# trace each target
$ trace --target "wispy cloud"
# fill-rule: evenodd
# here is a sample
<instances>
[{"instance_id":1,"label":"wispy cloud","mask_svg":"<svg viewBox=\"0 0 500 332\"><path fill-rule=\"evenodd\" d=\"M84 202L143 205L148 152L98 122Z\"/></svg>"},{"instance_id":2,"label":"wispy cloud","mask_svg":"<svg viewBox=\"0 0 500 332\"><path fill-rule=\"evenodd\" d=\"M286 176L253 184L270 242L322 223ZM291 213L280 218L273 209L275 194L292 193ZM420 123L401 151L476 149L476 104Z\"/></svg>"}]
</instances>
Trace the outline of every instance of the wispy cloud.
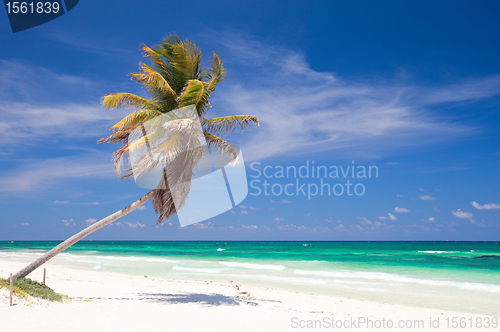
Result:
<instances>
[{"instance_id":1,"label":"wispy cloud","mask_svg":"<svg viewBox=\"0 0 500 332\"><path fill-rule=\"evenodd\" d=\"M110 178L114 176L111 164L105 157L99 158L95 156L84 156L80 157L65 157L49 159L30 163L22 166L16 171L4 172L0 178L0 193L9 193L39 190L58 183L64 179L89 178ZM72 204L68 201L56 201L55 204Z\"/></svg>"},{"instance_id":2,"label":"wispy cloud","mask_svg":"<svg viewBox=\"0 0 500 332\"><path fill-rule=\"evenodd\" d=\"M472 206L477 209L482 210L489 210L500 209L500 204L491 203L487 204L481 205L474 201L470 203L472 204Z\"/></svg>"},{"instance_id":3,"label":"wispy cloud","mask_svg":"<svg viewBox=\"0 0 500 332\"><path fill-rule=\"evenodd\" d=\"M456 210L458 211L452 211L452 214L459 218L461 218L468 219L473 218L473 214L468 212L465 212L460 209Z\"/></svg>"},{"instance_id":4,"label":"wispy cloud","mask_svg":"<svg viewBox=\"0 0 500 332\"><path fill-rule=\"evenodd\" d=\"M394 212L401 213L406 213L410 212L407 208L403 208L395 207Z\"/></svg>"},{"instance_id":5,"label":"wispy cloud","mask_svg":"<svg viewBox=\"0 0 500 332\"><path fill-rule=\"evenodd\" d=\"M62 138L99 138L107 134L110 126L123 116L123 112L107 111L99 105L99 100L103 93L103 83L83 77L54 72L48 69L17 61L0 59L0 115L2 119L0 126L0 138L4 144L0 150L5 152L6 149L19 148L20 144L30 146L49 141L59 145Z\"/></svg>"},{"instance_id":6,"label":"wispy cloud","mask_svg":"<svg viewBox=\"0 0 500 332\"><path fill-rule=\"evenodd\" d=\"M218 99L224 101L227 112L256 115L261 120L261 127L251 132L248 139L252 143L244 146L245 155L252 159L260 159L285 155L308 153L336 149L350 148L351 153L366 153L368 147L378 150L434 143L470 134L478 128L456 123L453 118L438 118L429 111L432 107L448 103L482 100L500 93L500 76L473 79L446 86L429 88L402 81L389 83L387 78L376 80L351 79L328 72L318 72L311 68L302 55L278 46L264 45L246 36L224 35L224 57L227 64L236 68L245 68L245 72L234 72L233 82Z\"/></svg>"},{"instance_id":7,"label":"wispy cloud","mask_svg":"<svg viewBox=\"0 0 500 332\"><path fill-rule=\"evenodd\" d=\"M397 220L397 217L390 213L388 213L388 217L384 216L380 216L378 219L382 220L386 220L388 219L393 221Z\"/></svg>"},{"instance_id":8,"label":"wispy cloud","mask_svg":"<svg viewBox=\"0 0 500 332\"><path fill-rule=\"evenodd\" d=\"M59 205L98 205L103 204L100 202L71 202L67 200L60 201L55 199L54 204Z\"/></svg>"},{"instance_id":9,"label":"wispy cloud","mask_svg":"<svg viewBox=\"0 0 500 332\"><path fill-rule=\"evenodd\" d=\"M422 200L437 200L437 198L435 197L433 197L429 195L423 195L418 197Z\"/></svg>"}]
</instances>

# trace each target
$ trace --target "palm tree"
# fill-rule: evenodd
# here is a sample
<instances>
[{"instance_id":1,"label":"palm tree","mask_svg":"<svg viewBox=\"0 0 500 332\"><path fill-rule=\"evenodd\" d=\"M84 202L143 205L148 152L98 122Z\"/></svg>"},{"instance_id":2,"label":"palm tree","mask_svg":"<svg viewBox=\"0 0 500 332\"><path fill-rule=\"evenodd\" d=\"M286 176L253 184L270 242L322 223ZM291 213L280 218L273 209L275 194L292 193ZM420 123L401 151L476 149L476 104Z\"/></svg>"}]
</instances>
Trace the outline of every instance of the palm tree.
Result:
<instances>
[{"instance_id":1,"label":"palm tree","mask_svg":"<svg viewBox=\"0 0 500 332\"><path fill-rule=\"evenodd\" d=\"M135 110L112 127L112 135L99 140L98 143L108 142L122 144L113 154L113 162L116 174L120 176L127 157L129 158L131 146L128 142L129 137L142 128L144 135L141 142L149 147L148 139L152 139L152 133L145 131L144 124L148 121L177 109L194 105L202 126L204 135L209 149L216 149L227 155L236 157L237 153L229 143L218 136L231 134L239 127L243 129L252 124L259 125L258 119L250 115L242 115L219 117L209 119L205 117L211 106L209 99L211 94L220 82L226 78L226 70L215 51L207 69L201 65L202 53L195 43L187 40L181 41L177 35L173 34L166 37L152 49L145 45L141 45L142 52L151 62L151 66L140 62L140 72L130 74L132 79L144 85L149 95L147 98L128 93L114 93L106 95L102 98L102 105L107 108L131 108ZM167 182L167 177L163 176L157 187L126 207L102 219L69 238L15 274L13 278L23 278L50 259L93 232L132 212L152 198L153 207L158 215L157 225L177 212L174 203L171 190L172 184ZM190 177L191 171L199 158L199 153L188 158L180 153L173 157L174 162L182 161L186 167L176 167L176 169L188 169L184 176ZM120 179L132 177L135 169L131 166ZM167 154L176 148L171 147L163 151ZM184 194L185 199L189 191L188 187Z\"/></svg>"}]
</instances>

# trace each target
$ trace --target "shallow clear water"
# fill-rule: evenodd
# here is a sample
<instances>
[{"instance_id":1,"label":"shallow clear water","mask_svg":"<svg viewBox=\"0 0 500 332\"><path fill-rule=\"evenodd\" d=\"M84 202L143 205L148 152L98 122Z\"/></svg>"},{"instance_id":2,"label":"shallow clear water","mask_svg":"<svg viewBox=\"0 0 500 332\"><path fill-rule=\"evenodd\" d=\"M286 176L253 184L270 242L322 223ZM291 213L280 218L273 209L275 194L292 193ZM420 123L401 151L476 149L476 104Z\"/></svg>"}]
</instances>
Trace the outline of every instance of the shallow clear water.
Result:
<instances>
[{"instance_id":1,"label":"shallow clear water","mask_svg":"<svg viewBox=\"0 0 500 332\"><path fill-rule=\"evenodd\" d=\"M50 262L103 271L155 276L225 281L233 280L237 283L247 284L401 304L445 309L500 316L500 245L494 242L181 242L102 242L91 241L78 243L55 258ZM55 246L58 242L0 242L0 259L22 260L28 262Z\"/></svg>"}]
</instances>

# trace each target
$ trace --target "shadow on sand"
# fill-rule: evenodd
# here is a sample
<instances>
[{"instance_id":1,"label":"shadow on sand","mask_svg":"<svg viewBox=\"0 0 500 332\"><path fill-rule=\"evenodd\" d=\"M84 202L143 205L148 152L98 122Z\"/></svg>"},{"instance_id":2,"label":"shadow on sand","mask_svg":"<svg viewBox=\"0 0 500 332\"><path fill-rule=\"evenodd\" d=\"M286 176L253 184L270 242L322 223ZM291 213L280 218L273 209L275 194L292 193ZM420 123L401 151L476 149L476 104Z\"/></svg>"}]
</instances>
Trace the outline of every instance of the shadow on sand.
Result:
<instances>
[{"instance_id":1,"label":"shadow on sand","mask_svg":"<svg viewBox=\"0 0 500 332\"><path fill-rule=\"evenodd\" d=\"M184 293L171 294L151 293L139 293L139 300L160 303L170 304L181 303L194 303L203 304L209 306L219 306L223 305L230 306L236 306L242 304L252 304L257 305L257 304L241 298L233 296L227 296L220 294Z\"/></svg>"}]
</instances>

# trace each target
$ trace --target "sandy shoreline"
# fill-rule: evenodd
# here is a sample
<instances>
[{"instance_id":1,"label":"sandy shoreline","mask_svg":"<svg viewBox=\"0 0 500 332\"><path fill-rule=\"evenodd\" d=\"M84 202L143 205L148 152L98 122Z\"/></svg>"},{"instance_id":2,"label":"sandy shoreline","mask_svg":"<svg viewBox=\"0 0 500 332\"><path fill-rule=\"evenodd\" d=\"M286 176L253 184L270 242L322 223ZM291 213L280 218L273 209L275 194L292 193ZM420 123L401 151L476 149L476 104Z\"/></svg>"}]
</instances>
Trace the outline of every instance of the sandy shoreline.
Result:
<instances>
[{"instance_id":1,"label":"sandy shoreline","mask_svg":"<svg viewBox=\"0 0 500 332\"><path fill-rule=\"evenodd\" d=\"M456 330L451 327L454 317L468 326L459 331L498 331L498 327L477 329L475 325L478 319L485 323L485 316L434 309L417 308L344 298L286 291L269 288L240 285L240 290L251 295L240 294L228 283L205 280L199 281L140 276L81 270L48 263L44 266L48 270L47 284L57 292L68 295L74 299L71 303L48 303L44 301L30 305L17 300L15 306L9 307L5 289L0 295L0 323L3 331L89 331L135 331L139 330L186 331L285 331L308 330L356 330L365 331L394 330L399 323L412 328L400 328L396 330L438 331L445 330ZM0 260L0 277L4 278L25 266L24 262ZM28 277L41 281L43 267ZM392 321L393 329L375 328L379 324L389 326ZM371 319L374 328L367 328ZM342 322L343 328L334 327ZM419 328L414 328L418 324L424 324Z\"/></svg>"}]
</instances>

